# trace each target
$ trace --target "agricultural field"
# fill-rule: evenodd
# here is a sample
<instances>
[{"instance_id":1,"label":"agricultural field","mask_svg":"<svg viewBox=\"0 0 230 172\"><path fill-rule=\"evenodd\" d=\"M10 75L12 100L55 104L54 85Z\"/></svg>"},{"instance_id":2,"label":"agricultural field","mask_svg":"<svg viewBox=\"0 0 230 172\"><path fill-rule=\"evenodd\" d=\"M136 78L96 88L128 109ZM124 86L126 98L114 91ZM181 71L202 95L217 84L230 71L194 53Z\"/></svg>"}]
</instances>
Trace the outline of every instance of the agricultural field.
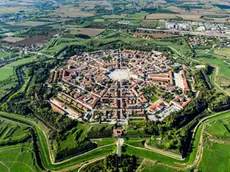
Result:
<instances>
[{"instance_id":1,"label":"agricultural field","mask_svg":"<svg viewBox=\"0 0 230 172\"><path fill-rule=\"evenodd\" d=\"M9 36L3 39L1 40L8 42L13 43L17 42L22 41L26 38L16 37Z\"/></svg>"},{"instance_id":2,"label":"agricultural field","mask_svg":"<svg viewBox=\"0 0 230 172\"><path fill-rule=\"evenodd\" d=\"M39 35L37 36L32 36L27 38L23 38L23 39L13 43L11 44L15 46L24 45L30 45L39 44L43 44L47 42L47 40L51 37L48 35Z\"/></svg>"},{"instance_id":3,"label":"agricultural field","mask_svg":"<svg viewBox=\"0 0 230 172\"><path fill-rule=\"evenodd\" d=\"M127 15L127 14L116 15L114 14L112 15L105 15L101 16L102 18L107 19L122 19L128 16Z\"/></svg>"},{"instance_id":4,"label":"agricultural field","mask_svg":"<svg viewBox=\"0 0 230 172\"><path fill-rule=\"evenodd\" d=\"M210 21L225 23L227 21L228 17L221 17L223 18L216 17L212 17L210 18L204 17L200 14L172 14L159 13L155 14L150 14L146 16L146 19L151 20L168 19L181 19L191 21L201 21L212 20Z\"/></svg>"},{"instance_id":5,"label":"agricultural field","mask_svg":"<svg viewBox=\"0 0 230 172\"><path fill-rule=\"evenodd\" d=\"M89 12L82 11L80 8L71 6L71 5L68 6L67 4L66 6L62 6L59 8L53 11L50 15L50 17L56 17L60 16L65 17L87 17L94 16L94 14Z\"/></svg>"},{"instance_id":6,"label":"agricultural field","mask_svg":"<svg viewBox=\"0 0 230 172\"><path fill-rule=\"evenodd\" d=\"M8 7L0 6L0 14L9 14L16 13L22 10L25 11L31 11L32 9L28 7L24 6Z\"/></svg>"},{"instance_id":7,"label":"agricultural field","mask_svg":"<svg viewBox=\"0 0 230 172\"><path fill-rule=\"evenodd\" d=\"M214 54L221 55L228 55L226 56L230 55L230 48L222 48L220 49L216 49L214 50Z\"/></svg>"},{"instance_id":8,"label":"agricultural field","mask_svg":"<svg viewBox=\"0 0 230 172\"><path fill-rule=\"evenodd\" d=\"M41 26L46 24L50 24L50 22L46 22L36 21L28 21L24 22L16 24L16 26L27 26L32 27Z\"/></svg>"},{"instance_id":9,"label":"agricultural field","mask_svg":"<svg viewBox=\"0 0 230 172\"><path fill-rule=\"evenodd\" d=\"M101 29L89 28L67 28L70 30L71 34L80 34L87 35L91 37L94 37L100 34L100 33L104 32L105 29Z\"/></svg>"},{"instance_id":10,"label":"agricultural field","mask_svg":"<svg viewBox=\"0 0 230 172\"><path fill-rule=\"evenodd\" d=\"M156 28L158 24L158 21L156 20L142 20L140 24L141 24L142 27L151 28Z\"/></svg>"},{"instance_id":11,"label":"agricultural field","mask_svg":"<svg viewBox=\"0 0 230 172\"><path fill-rule=\"evenodd\" d=\"M127 15L124 19L127 20L143 20L145 17L146 16L150 13L141 13L143 12L139 13Z\"/></svg>"}]
</instances>

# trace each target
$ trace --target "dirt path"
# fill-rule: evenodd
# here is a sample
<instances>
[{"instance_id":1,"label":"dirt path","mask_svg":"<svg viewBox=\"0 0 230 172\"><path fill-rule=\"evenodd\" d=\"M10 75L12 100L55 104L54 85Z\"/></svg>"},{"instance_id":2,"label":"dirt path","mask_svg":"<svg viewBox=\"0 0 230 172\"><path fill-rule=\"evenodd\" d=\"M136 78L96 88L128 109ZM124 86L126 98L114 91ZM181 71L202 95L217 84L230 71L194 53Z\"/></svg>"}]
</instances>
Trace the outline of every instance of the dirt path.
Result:
<instances>
[{"instance_id":1,"label":"dirt path","mask_svg":"<svg viewBox=\"0 0 230 172\"><path fill-rule=\"evenodd\" d=\"M0 161L0 165L1 164L7 168L8 172L10 172L10 169L4 162Z\"/></svg>"}]
</instances>

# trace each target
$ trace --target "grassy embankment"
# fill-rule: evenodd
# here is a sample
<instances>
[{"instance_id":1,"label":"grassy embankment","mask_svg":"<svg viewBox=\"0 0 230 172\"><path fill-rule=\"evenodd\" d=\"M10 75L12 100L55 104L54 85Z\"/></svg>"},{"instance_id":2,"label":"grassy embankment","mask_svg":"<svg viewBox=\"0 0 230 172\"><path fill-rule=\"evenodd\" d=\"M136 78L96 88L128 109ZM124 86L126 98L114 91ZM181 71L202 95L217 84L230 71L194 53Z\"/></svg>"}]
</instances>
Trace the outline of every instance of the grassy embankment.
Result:
<instances>
[{"instance_id":1,"label":"grassy embankment","mask_svg":"<svg viewBox=\"0 0 230 172\"><path fill-rule=\"evenodd\" d=\"M115 147L114 143L109 144L105 144L109 142L106 142L101 144L105 146L100 146L97 148L93 150L80 155L61 162L55 163L53 162L51 156L52 158L51 153L49 149L47 136L40 125L39 126L36 122L29 120L29 119L19 115L6 113L4 112L0 112L0 116L3 118L6 118L17 121L17 122L22 123L29 126L33 128L37 136L37 143L39 150L39 154L42 164L43 165L45 169L53 170L57 170L66 169L72 167L79 167L81 163L85 163L90 160L105 156L113 152Z\"/></svg>"}]
</instances>

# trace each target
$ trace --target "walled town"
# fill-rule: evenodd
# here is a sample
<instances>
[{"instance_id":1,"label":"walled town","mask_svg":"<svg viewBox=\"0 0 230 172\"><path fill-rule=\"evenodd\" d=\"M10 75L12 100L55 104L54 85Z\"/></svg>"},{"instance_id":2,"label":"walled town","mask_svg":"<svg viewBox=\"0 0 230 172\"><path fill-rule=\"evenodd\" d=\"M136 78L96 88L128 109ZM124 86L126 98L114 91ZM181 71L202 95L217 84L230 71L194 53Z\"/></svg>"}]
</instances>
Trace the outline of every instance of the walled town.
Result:
<instances>
[{"instance_id":1,"label":"walled town","mask_svg":"<svg viewBox=\"0 0 230 172\"><path fill-rule=\"evenodd\" d=\"M67 60L65 65L54 70L50 74L49 84L52 86L57 86L61 88L56 97L52 97L49 101L53 109L62 114L66 114L69 118L76 119L84 119L92 122L99 120L109 122L119 120L126 123L130 119L146 119L146 116L149 120L158 121L162 121L173 112L183 110L191 102L192 98L187 95L191 92L198 93L195 89L190 86L196 82L190 74L190 69L185 65L177 64L173 64L160 52L155 51L149 52L144 52L132 50L107 50L101 51L93 52L71 57ZM158 88L165 92L166 97L157 97L155 102L143 90L149 87ZM171 100L168 102L166 96L172 96ZM175 65L177 66L175 70Z\"/></svg>"}]
</instances>

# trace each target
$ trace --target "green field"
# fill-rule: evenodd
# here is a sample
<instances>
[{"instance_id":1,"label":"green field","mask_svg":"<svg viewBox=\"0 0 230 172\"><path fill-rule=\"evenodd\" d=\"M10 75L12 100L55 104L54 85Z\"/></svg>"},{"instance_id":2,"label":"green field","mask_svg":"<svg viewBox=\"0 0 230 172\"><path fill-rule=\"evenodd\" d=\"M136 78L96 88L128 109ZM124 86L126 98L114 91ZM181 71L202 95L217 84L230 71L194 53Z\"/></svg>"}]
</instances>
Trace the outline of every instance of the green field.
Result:
<instances>
[{"instance_id":1,"label":"green field","mask_svg":"<svg viewBox=\"0 0 230 172\"><path fill-rule=\"evenodd\" d=\"M6 80L7 79L13 75L14 73L14 72L13 68L9 67L2 67L4 68L0 68L0 73L1 73L0 77L0 81Z\"/></svg>"},{"instance_id":2,"label":"green field","mask_svg":"<svg viewBox=\"0 0 230 172\"><path fill-rule=\"evenodd\" d=\"M155 96L153 96L151 100L151 104L152 103L156 102L159 98Z\"/></svg>"},{"instance_id":3,"label":"green field","mask_svg":"<svg viewBox=\"0 0 230 172\"><path fill-rule=\"evenodd\" d=\"M114 152L115 148L116 148L115 144L110 144L102 146L104 147L99 147L93 150L69 159L63 162L51 164L50 154L51 154L48 144L49 145L47 138L44 131L43 127L27 118L24 117L19 115L0 112L0 116L3 118L7 117L8 118L18 121L20 123L22 122L29 126L32 126L36 133L38 137L38 141L37 142L40 153L39 153L42 163L42 164L46 169L55 170L59 170L71 167L78 168L81 163L85 163L90 160L101 157L105 156L113 152Z\"/></svg>"},{"instance_id":4,"label":"green field","mask_svg":"<svg viewBox=\"0 0 230 172\"><path fill-rule=\"evenodd\" d=\"M226 113L226 116L221 118L222 117L218 118L212 120L205 125L206 126L205 131L208 133L206 137L206 141L205 143L204 150L201 163L198 165L199 169L205 172L219 171L221 172L230 171L230 161L229 157L230 153L230 146L229 148L230 140L229 142L230 136L229 126L230 124L230 113Z\"/></svg>"},{"instance_id":5,"label":"green field","mask_svg":"<svg viewBox=\"0 0 230 172\"><path fill-rule=\"evenodd\" d=\"M203 154L203 157L201 162L199 166L199 169L202 169L203 172L217 172L215 171L221 172L225 172L230 171L230 161L229 157L230 153L230 149L229 144L221 144L209 142L207 143L206 143Z\"/></svg>"},{"instance_id":6,"label":"green field","mask_svg":"<svg viewBox=\"0 0 230 172\"><path fill-rule=\"evenodd\" d=\"M207 132L214 136L225 137L230 137L230 120L222 119L214 121L210 122L207 126L206 124L206 128Z\"/></svg>"},{"instance_id":7,"label":"green field","mask_svg":"<svg viewBox=\"0 0 230 172\"><path fill-rule=\"evenodd\" d=\"M150 136L144 132L145 124L146 126L146 121L144 120L129 120L129 125L125 126L126 130L125 134L123 135L128 136Z\"/></svg>"},{"instance_id":8,"label":"green field","mask_svg":"<svg viewBox=\"0 0 230 172\"><path fill-rule=\"evenodd\" d=\"M27 138L30 134L29 127L21 125L15 124L14 122L10 122L5 120L0 119L0 145L3 144L5 144L9 142L18 142L16 141L21 140Z\"/></svg>"},{"instance_id":9,"label":"green field","mask_svg":"<svg viewBox=\"0 0 230 172\"><path fill-rule=\"evenodd\" d=\"M38 172L43 171L38 167L34 153L33 147L32 143L28 142L27 143L14 145L12 146L1 146L0 149L0 159L1 163L0 166L0 170L1 172L5 172L9 171L13 172L22 171L20 172L29 171L34 171Z\"/></svg>"},{"instance_id":10,"label":"green field","mask_svg":"<svg viewBox=\"0 0 230 172\"><path fill-rule=\"evenodd\" d=\"M35 56L31 56L33 57L25 58L21 59L11 63L7 64L6 67L15 67L26 64L32 62L37 59Z\"/></svg>"},{"instance_id":11,"label":"green field","mask_svg":"<svg viewBox=\"0 0 230 172\"><path fill-rule=\"evenodd\" d=\"M219 72L221 73L226 77L230 79L230 69L229 65L222 60L217 58L213 58L203 57L198 59L200 59L200 60L211 65L215 65L219 67Z\"/></svg>"},{"instance_id":12,"label":"green field","mask_svg":"<svg viewBox=\"0 0 230 172\"><path fill-rule=\"evenodd\" d=\"M126 17L125 16L125 20L133 20L137 19L140 20L144 19L145 16L149 14L150 13L138 13L134 14L131 14Z\"/></svg>"},{"instance_id":13,"label":"green field","mask_svg":"<svg viewBox=\"0 0 230 172\"><path fill-rule=\"evenodd\" d=\"M4 51L0 51L0 58L3 58L1 57L6 58L10 56L10 54Z\"/></svg>"},{"instance_id":14,"label":"green field","mask_svg":"<svg viewBox=\"0 0 230 172\"><path fill-rule=\"evenodd\" d=\"M125 149L126 151L124 153L137 156L143 158L151 160L156 161L156 160L161 162L165 164L169 164L169 165L177 167L178 166L180 166L176 163L182 162L177 160L176 160L172 158L164 156L147 149L141 148L130 146L129 146L125 144Z\"/></svg>"},{"instance_id":15,"label":"green field","mask_svg":"<svg viewBox=\"0 0 230 172\"><path fill-rule=\"evenodd\" d=\"M109 19L121 19L126 17L123 15L117 15L113 14L115 15L107 15L101 16L102 18Z\"/></svg>"},{"instance_id":16,"label":"green field","mask_svg":"<svg viewBox=\"0 0 230 172\"><path fill-rule=\"evenodd\" d=\"M0 118L0 163L1 161L0 167L0 171L5 171L9 170L13 172L20 171L41 171L37 164L36 158L35 157L32 143L30 139L31 137L30 127L21 124Z\"/></svg>"}]
</instances>

